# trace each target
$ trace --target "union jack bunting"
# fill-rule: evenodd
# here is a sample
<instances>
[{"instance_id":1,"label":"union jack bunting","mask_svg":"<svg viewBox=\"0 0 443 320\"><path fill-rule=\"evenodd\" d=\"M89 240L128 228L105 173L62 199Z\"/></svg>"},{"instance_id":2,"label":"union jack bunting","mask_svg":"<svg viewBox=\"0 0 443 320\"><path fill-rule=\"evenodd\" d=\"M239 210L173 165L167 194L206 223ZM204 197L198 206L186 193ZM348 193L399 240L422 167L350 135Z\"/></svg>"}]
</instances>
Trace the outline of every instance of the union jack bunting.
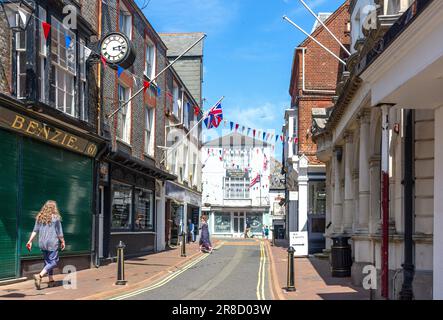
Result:
<instances>
[{"instance_id":1,"label":"union jack bunting","mask_svg":"<svg viewBox=\"0 0 443 320\"><path fill-rule=\"evenodd\" d=\"M206 125L207 129L218 128L220 124L223 120L223 113L221 104L218 104L210 110L207 117L204 121Z\"/></svg>"}]
</instances>

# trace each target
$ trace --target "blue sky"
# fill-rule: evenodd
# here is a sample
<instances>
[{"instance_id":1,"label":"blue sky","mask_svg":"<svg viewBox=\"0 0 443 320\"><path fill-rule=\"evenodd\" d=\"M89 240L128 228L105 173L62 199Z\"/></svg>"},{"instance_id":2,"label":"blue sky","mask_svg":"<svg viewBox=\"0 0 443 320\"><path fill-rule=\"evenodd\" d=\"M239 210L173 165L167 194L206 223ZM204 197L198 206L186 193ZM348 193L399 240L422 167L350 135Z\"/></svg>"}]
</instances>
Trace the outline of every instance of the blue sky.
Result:
<instances>
[{"instance_id":1,"label":"blue sky","mask_svg":"<svg viewBox=\"0 0 443 320\"><path fill-rule=\"evenodd\" d=\"M207 34L204 50L204 76L203 95L207 100L206 109L216 102L222 95L226 96L223 104L224 118L244 126L269 131L273 130L279 134L283 124L284 110L290 106L289 85L294 49L306 36L282 19L284 13L305 30L310 32L316 20L302 5L298 0L151 0L144 12L157 32L203 32ZM345 0L305 0L315 12L334 12ZM230 133L229 122L227 129L204 131L207 140L219 133ZM277 143L275 153L276 158L281 160L281 143ZM149 0L136 0L140 5Z\"/></svg>"}]
</instances>

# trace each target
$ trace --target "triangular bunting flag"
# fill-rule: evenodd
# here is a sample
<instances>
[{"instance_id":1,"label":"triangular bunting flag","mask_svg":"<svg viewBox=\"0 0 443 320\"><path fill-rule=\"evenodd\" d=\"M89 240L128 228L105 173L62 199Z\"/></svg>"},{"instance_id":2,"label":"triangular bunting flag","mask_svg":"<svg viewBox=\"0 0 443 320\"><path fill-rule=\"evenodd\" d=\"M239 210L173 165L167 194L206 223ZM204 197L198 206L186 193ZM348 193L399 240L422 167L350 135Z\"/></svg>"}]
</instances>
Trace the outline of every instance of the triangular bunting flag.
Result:
<instances>
[{"instance_id":1,"label":"triangular bunting flag","mask_svg":"<svg viewBox=\"0 0 443 320\"><path fill-rule=\"evenodd\" d=\"M263 140L265 140L266 134L267 133L263 132Z\"/></svg>"},{"instance_id":2,"label":"triangular bunting flag","mask_svg":"<svg viewBox=\"0 0 443 320\"><path fill-rule=\"evenodd\" d=\"M256 133L256 129L254 129L253 132L253 137L255 138Z\"/></svg>"},{"instance_id":3,"label":"triangular bunting flag","mask_svg":"<svg viewBox=\"0 0 443 320\"><path fill-rule=\"evenodd\" d=\"M235 128L236 133L239 127L239 124L237 124L236 123Z\"/></svg>"},{"instance_id":4,"label":"triangular bunting flag","mask_svg":"<svg viewBox=\"0 0 443 320\"><path fill-rule=\"evenodd\" d=\"M161 89L159 86L157 89L157 96L161 96Z\"/></svg>"},{"instance_id":5,"label":"triangular bunting flag","mask_svg":"<svg viewBox=\"0 0 443 320\"><path fill-rule=\"evenodd\" d=\"M277 135L275 141L276 143L278 141L279 137L279 135Z\"/></svg>"},{"instance_id":6,"label":"triangular bunting flag","mask_svg":"<svg viewBox=\"0 0 443 320\"><path fill-rule=\"evenodd\" d=\"M118 66L118 68L117 73L119 79L121 75L124 71L124 70L121 66Z\"/></svg>"},{"instance_id":7,"label":"triangular bunting flag","mask_svg":"<svg viewBox=\"0 0 443 320\"><path fill-rule=\"evenodd\" d=\"M65 34L65 42L66 48L70 48L72 42L72 38L67 34Z\"/></svg>"},{"instance_id":8,"label":"triangular bunting flag","mask_svg":"<svg viewBox=\"0 0 443 320\"><path fill-rule=\"evenodd\" d=\"M247 135L249 136L251 129L252 128L248 128Z\"/></svg>"},{"instance_id":9,"label":"triangular bunting flag","mask_svg":"<svg viewBox=\"0 0 443 320\"><path fill-rule=\"evenodd\" d=\"M42 25L44 33L45 38L47 41L51 27L51 25L50 24L46 22L42 22Z\"/></svg>"},{"instance_id":10,"label":"triangular bunting flag","mask_svg":"<svg viewBox=\"0 0 443 320\"><path fill-rule=\"evenodd\" d=\"M107 65L107 61L103 55L101 55L100 58L103 65L105 68Z\"/></svg>"},{"instance_id":11,"label":"triangular bunting flag","mask_svg":"<svg viewBox=\"0 0 443 320\"><path fill-rule=\"evenodd\" d=\"M233 122L230 122L231 132L233 130L234 124Z\"/></svg>"},{"instance_id":12,"label":"triangular bunting flag","mask_svg":"<svg viewBox=\"0 0 443 320\"><path fill-rule=\"evenodd\" d=\"M150 82L145 80L144 79L143 86L145 93L146 91L150 86Z\"/></svg>"},{"instance_id":13,"label":"triangular bunting flag","mask_svg":"<svg viewBox=\"0 0 443 320\"><path fill-rule=\"evenodd\" d=\"M85 60L88 60L92 52L92 50L85 46L84 48Z\"/></svg>"},{"instance_id":14,"label":"triangular bunting flag","mask_svg":"<svg viewBox=\"0 0 443 320\"><path fill-rule=\"evenodd\" d=\"M197 116L199 115L201 110L200 110L199 106L195 106L194 109L194 115Z\"/></svg>"}]
</instances>

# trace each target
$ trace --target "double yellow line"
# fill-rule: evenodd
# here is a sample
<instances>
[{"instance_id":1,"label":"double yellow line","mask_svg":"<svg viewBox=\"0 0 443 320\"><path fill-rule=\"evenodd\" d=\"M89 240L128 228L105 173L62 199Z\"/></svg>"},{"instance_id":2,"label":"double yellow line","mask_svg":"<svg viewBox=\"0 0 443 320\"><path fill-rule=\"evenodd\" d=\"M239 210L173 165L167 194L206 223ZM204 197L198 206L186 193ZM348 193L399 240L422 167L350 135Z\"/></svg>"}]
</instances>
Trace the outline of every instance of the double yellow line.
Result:
<instances>
[{"instance_id":1,"label":"double yellow line","mask_svg":"<svg viewBox=\"0 0 443 320\"><path fill-rule=\"evenodd\" d=\"M263 242L264 241L260 241L260 263L258 275L258 280L256 294L257 292L257 299L260 300L266 300L265 295L265 288L266 268L266 262L267 260L265 248Z\"/></svg>"},{"instance_id":2,"label":"double yellow line","mask_svg":"<svg viewBox=\"0 0 443 320\"><path fill-rule=\"evenodd\" d=\"M210 256L207 254L205 254L190 263L184 267L180 270L172 274L155 284L145 288L126 294L116 297L115 297L108 300L122 300L134 297L135 296L154 290L163 286L171 281L175 278L182 274L205 259ZM215 248L218 249L224 244L222 242L220 245Z\"/></svg>"}]
</instances>

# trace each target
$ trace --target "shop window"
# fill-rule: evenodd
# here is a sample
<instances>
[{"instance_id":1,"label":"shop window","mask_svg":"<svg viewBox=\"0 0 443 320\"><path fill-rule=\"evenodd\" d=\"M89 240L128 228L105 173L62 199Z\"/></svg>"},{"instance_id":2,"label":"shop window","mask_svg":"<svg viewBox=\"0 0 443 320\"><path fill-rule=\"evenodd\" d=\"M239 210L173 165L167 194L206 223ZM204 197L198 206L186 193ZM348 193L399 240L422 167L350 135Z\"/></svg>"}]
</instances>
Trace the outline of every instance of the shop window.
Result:
<instances>
[{"instance_id":1,"label":"shop window","mask_svg":"<svg viewBox=\"0 0 443 320\"><path fill-rule=\"evenodd\" d=\"M325 182L312 182L310 183L309 192L309 213L312 214L325 214L326 212L326 186Z\"/></svg>"},{"instance_id":2,"label":"shop window","mask_svg":"<svg viewBox=\"0 0 443 320\"><path fill-rule=\"evenodd\" d=\"M135 231L154 231L154 223L153 200L153 194L151 191L142 189L135 189L135 218L134 227Z\"/></svg>"},{"instance_id":3,"label":"shop window","mask_svg":"<svg viewBox=\"0 0 443 320\"><path fill-rule=\"evenodd\" d=\"M262 233L263 218L262 214L252 214L247 216L247 227L250 228L252 233Z\"/></svg>"},{"instance_id":4,"label":"shop window","mask_svg":"<svg viewBox=\"0 0 443 320\"><path fill-rule=\"evenodd\" d=\"M217 213L215 214L214 227L214 232L217 233L231 233L231 214L229 213Z\"/></svg>"},{"instance_id":5,"label":"shop window","mask_svg":"<svg viewBox=\"0 0 443 320\"><path fill-rule=\"evenodd\" d=\"M113 184L113 192L112 215L112 229L117 230L130 230L132 226L131 224L132 218L132 187L127 185L121 184Z\"/></svg>"}]
</instances>

